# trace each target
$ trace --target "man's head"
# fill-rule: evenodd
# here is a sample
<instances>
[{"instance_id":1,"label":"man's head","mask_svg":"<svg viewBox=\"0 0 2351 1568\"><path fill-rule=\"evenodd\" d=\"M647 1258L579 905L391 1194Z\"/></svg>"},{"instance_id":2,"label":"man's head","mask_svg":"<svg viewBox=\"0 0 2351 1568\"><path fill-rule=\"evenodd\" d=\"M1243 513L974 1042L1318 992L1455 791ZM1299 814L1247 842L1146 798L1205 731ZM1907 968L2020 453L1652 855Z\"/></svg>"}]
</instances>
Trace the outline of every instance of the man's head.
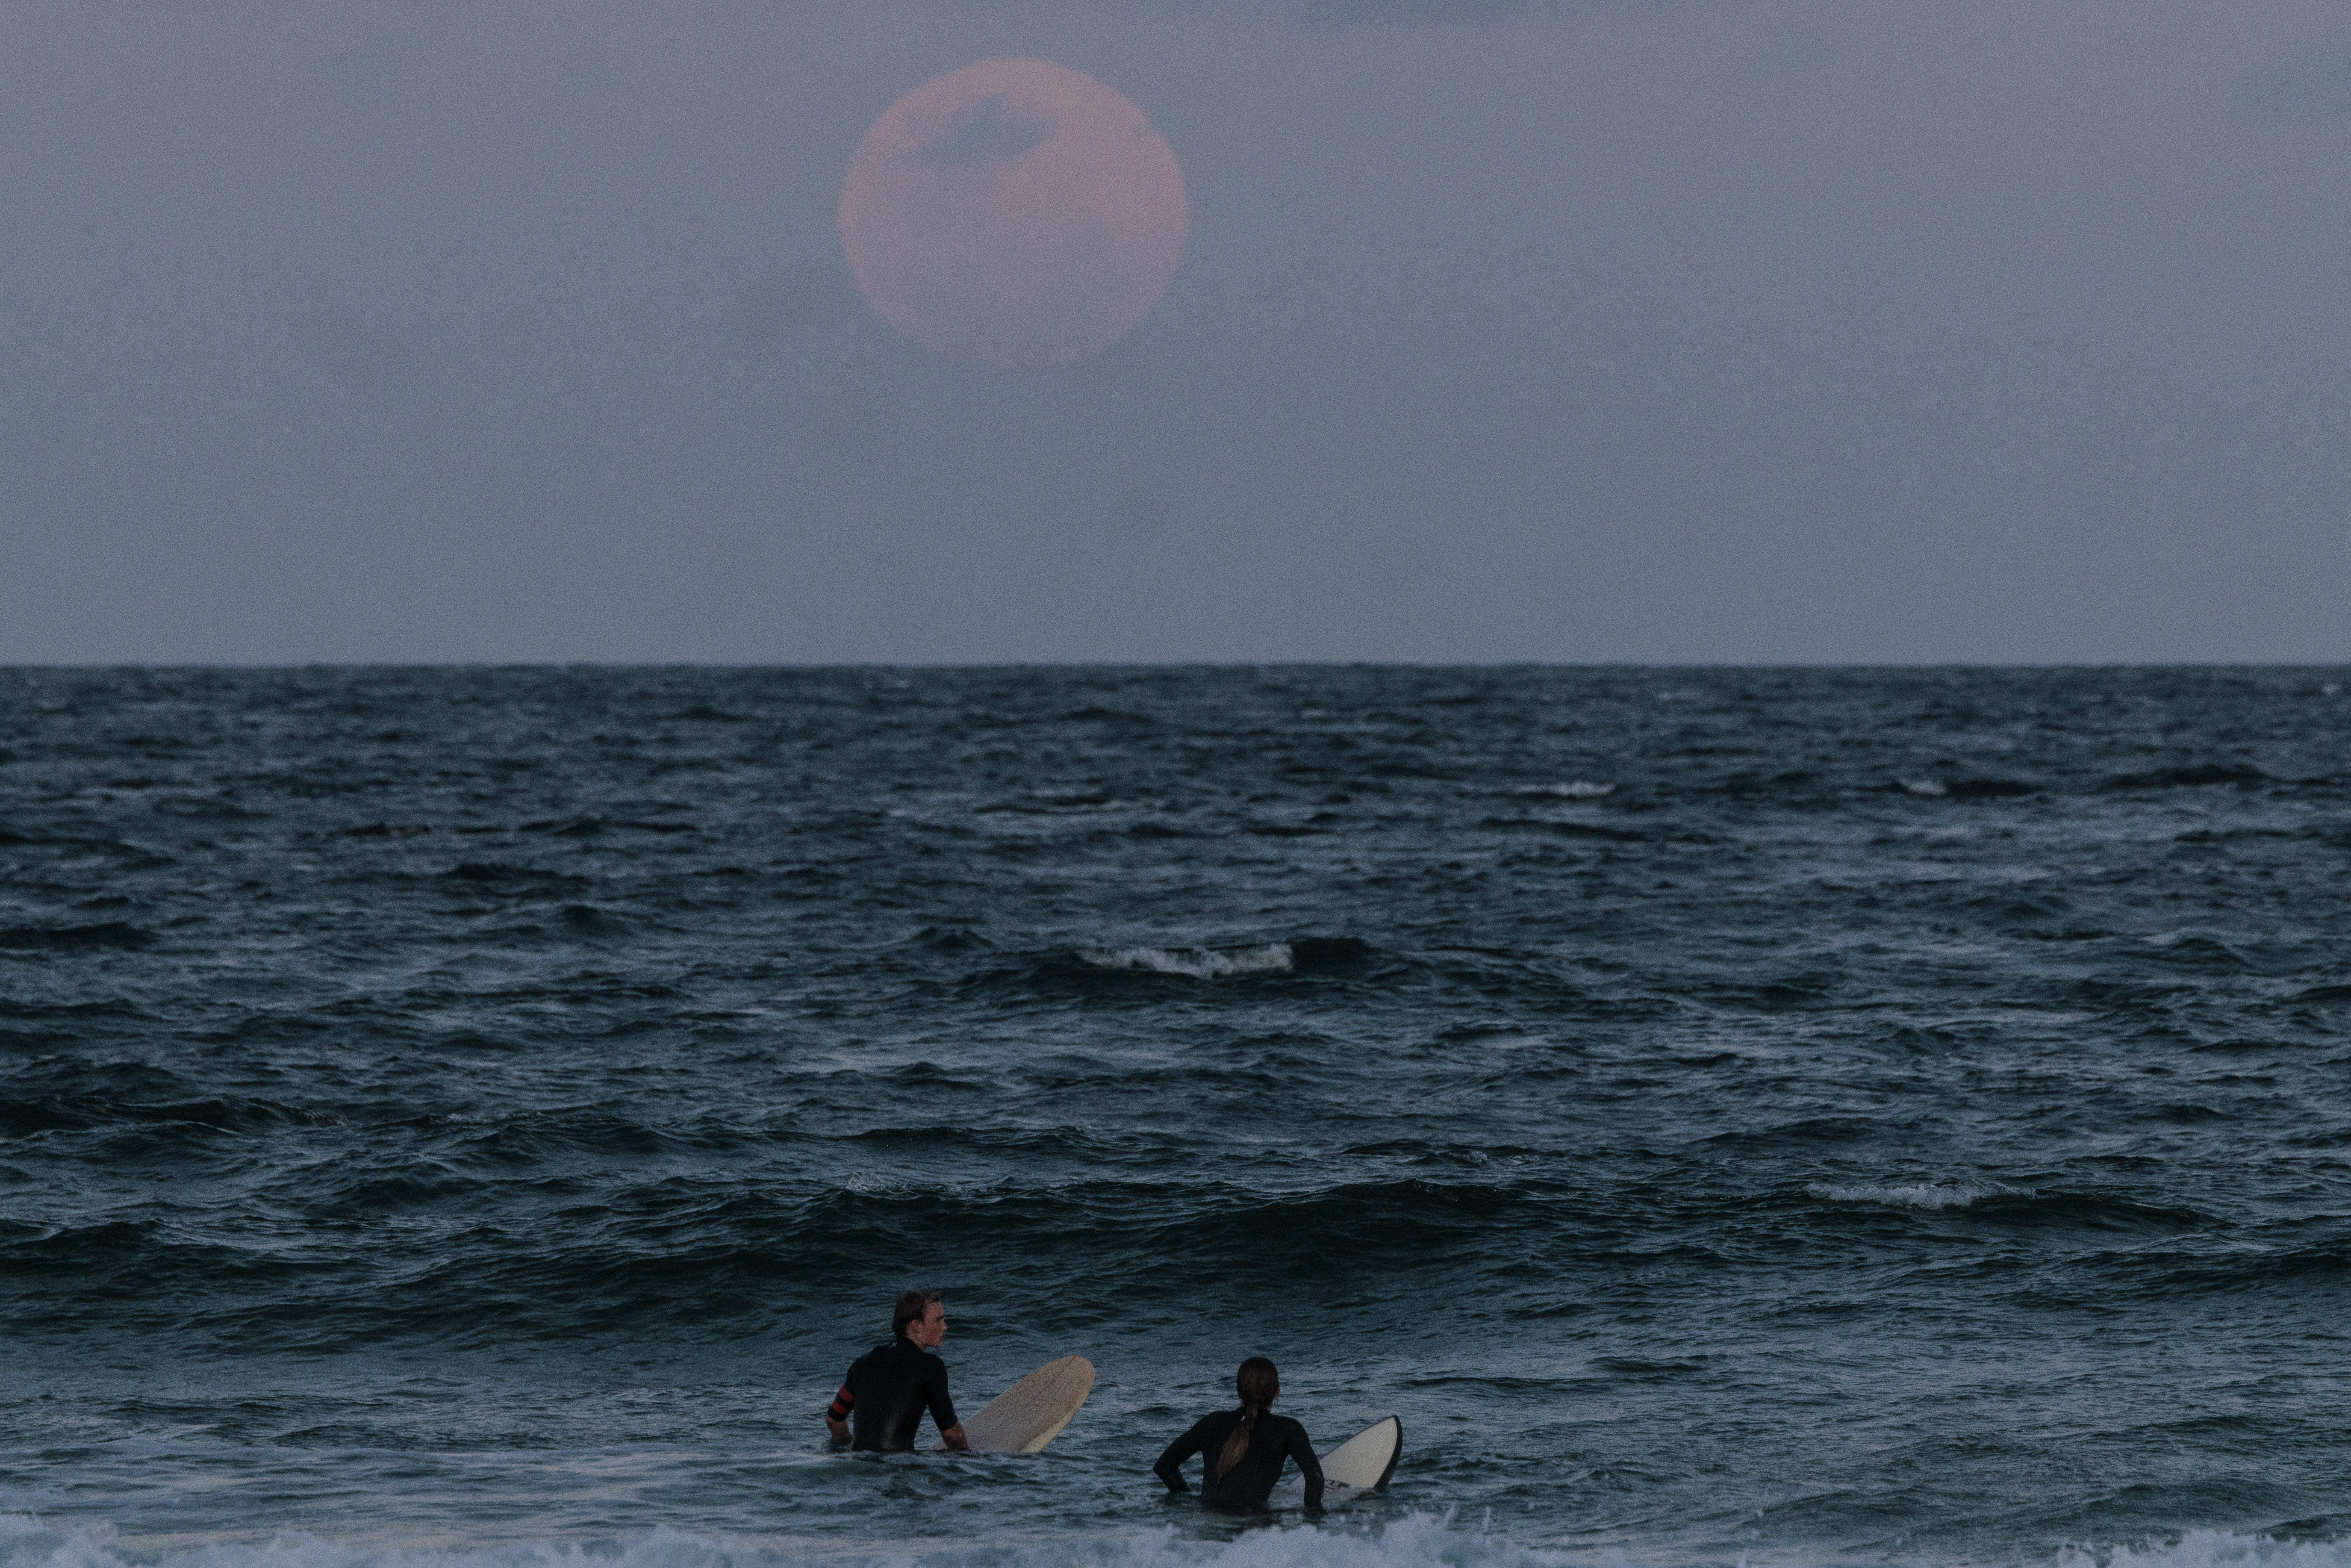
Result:
<instances>
[{"instance_id":1,"label":"man's head","mask_svg":"<svg viewBox=\"0 0 2351 1568\"><path fill-rule=\"evenodd\" d=\"M914 1289L904 1293L897 1299L893 1313L893 1334L925 1348L936 1348L943 1340L946 1325L945 1310L938 1292Z\"/></svg>"}]
</instances>

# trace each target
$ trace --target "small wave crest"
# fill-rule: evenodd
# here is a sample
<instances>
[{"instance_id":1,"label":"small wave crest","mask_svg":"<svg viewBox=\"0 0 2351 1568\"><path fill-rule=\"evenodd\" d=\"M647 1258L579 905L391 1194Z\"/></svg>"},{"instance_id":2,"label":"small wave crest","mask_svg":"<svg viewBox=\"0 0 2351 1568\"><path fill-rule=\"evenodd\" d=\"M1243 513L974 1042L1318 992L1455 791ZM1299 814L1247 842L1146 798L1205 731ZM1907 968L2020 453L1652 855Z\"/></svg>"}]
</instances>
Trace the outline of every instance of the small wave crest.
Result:
<instances>
[{"instance_id":1,"label":"small wave crest","mask_svg":"<svg viewBox=\"0 0 2351 1568\"><path fill-rule=\"evenodd\" d=\"M1599 799L1613 794L1617 788L1615 783L1573 780L1561 783L1525 785L1518 788L1512 792L1520 796L1546 797L1571 799Z\"/></svg>"},{"instance_id":2,"label":"small wave crest","mask_svg":"<svg viewBox=\"0 0 2351 1568\"><path fill-rule=\"evenodd\" d=\"M1134 971L1184 976L1197 978L1218 978L1246 975L1290 972L1294 967L1294 950L1289 943L1274 943L1238 949L1131 947L1120 949L1080 951L1079 957L1092 967L1118 971Z\"/></svg>"},{"instance_id":3,"label":"small wave crest","mask_svg":"<svg viewBox=\"0 0 2351 1568\"><path fill-rule=\"evenodd\" d=\"M1897 779L1896 787L1903 792L1925 798L1974 800L2011 799L2037 793L2037 786L2023 780L1993 777L1947 779L1928 776Z\"/></svg>"},{"instance_id":4,"label":"small wave crest","mask_svg":"<svg viewBox=\"0 0 2351 1568\"><path fill-rule=\"evenodd\" d=\"M1836 1185L1815 1183L1806 1188L1808 1195L1826 1201L1932 1210L1968 1207L1985 1198L2030 1196L2025 1190L1993 1183L1956 1182L1886 1185L1875 1184Z\"/></svg>"}]
</instances>

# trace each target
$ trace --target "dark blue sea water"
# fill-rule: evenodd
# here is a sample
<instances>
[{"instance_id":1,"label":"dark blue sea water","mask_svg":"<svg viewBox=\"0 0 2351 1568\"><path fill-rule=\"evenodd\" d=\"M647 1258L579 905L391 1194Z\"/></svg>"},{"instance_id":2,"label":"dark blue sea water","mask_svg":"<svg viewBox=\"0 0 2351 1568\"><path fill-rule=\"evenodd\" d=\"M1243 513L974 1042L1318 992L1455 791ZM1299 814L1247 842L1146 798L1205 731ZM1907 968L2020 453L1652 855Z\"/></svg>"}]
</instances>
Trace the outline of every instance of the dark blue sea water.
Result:
<instances>
[{"instance_id":1,"label":"dark blue sea water","mask_svg":"<svg viewBox=\"0 0 2351 1568\"><path fill-rule=\"evenodd\" d=\"M793 1562L1377 1568L1509 1563L2351 1565L2351 675L2322 670L1837 671L1195 669L0 671L0 1568L768 1568ZM1078 1420L1038 1458L829 1455L817 1412L911 1284L947 1293L954 1388L966 1411L1045 1359L1083 1353L1100 1379ZM1393 1410L1407 1443L1390 1493L1325 1519L1245 1528L1160 1500L1147 1464L1255 1353L1280 1362L1287 1411L1326 1446Z\"/></svg>"}]
</instances>

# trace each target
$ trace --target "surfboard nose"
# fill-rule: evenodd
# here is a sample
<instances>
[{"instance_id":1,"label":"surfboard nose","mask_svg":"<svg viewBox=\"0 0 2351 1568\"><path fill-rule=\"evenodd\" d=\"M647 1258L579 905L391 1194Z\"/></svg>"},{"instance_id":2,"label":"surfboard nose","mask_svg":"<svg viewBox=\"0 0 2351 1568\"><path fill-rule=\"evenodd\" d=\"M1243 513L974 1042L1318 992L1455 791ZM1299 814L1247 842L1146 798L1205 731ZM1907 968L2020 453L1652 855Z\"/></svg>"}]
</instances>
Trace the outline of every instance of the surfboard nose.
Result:
<instances>
[{"instance_id":1,"label":"surfboard nose","mask_svg":"<svg viewBox=\"0 0 2351 1568\"><path fill-rule=\"evenodd\" d=\"M1040 1451L1059 1435L1088 1397L1094 1379L1093 1364L1080 1354L1057 1359L1024 1377L963 1423L967 1442L974 1451L1030 1453Z\"/></svg>"},{"instance_id":2,"label":"surfboard nose","mask_svg":"<svg viewBox=\"0 0 2351 1568\"><path fill-rule=\"evenodd\" d=\"M1390 1414L1377 1420L1321 1458L1326 1483L1359 1490L1383 1490L1391 1479L1401 1450L1401 1425L1399 1417Z\"/></svg>"}]
</instances>

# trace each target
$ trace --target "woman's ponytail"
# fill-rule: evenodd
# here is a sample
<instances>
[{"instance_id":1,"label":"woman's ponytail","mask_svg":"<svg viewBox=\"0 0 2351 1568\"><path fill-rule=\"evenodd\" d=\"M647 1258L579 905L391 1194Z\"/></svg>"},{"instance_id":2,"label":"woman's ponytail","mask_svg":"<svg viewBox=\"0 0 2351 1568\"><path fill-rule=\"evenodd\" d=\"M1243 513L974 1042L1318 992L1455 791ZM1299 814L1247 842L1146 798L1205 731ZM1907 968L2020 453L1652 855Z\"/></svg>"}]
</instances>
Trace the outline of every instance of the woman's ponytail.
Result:
<instances>
[{"instance_id":1,"label":"woman's ponytail","mask_svg":"<svg viewBox=\"0 0 2351 1568\"><path fill-rule=\"evenodd\" d=\"M1236 1388L1241 1402L1241 1419L1219 1452L1214 1474L1219 1479L1241 1461L1249 1450L1256 1424L1279 1393L1278 1373L1274 1364L1265 1357L1251 1357L1242 1363L1236 1375Z\"/></svg>"}]
</instances>

